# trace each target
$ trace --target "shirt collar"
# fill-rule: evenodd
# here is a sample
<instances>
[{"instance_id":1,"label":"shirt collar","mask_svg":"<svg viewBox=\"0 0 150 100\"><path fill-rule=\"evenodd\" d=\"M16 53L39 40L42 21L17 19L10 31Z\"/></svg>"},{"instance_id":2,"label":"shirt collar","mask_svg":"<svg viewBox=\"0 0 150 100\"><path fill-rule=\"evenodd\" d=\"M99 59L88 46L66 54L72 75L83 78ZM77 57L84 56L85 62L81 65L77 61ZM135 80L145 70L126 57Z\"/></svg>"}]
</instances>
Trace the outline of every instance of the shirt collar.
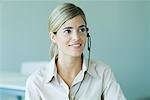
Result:
<instances>
[{"instance_id":1,"label":"shirt collar","mask_svg":"<svg viewBox=\"0 0 150 100\"><path fill-rule=\"evenodd\" d=\"M54 77L57 78L57 69L55 61L57 57L58 56L54 56L51 61L46 67L45 78L44 79L46 83L50 82ZM93 65L91 59L88 67L88 61L84 56L83 58L82 71L84 72L88 71L87 72L90 76L94 76L95 74L95 66Z\"/></svg>"},{"instance_id":2,"label":"shirt collar","mask_svg":"<svg viewBox=\"0 0 150 100\"><path fill-rule=\"evenodd\" d=\"M56 57L53 57L51 61L46 67L45 78L44 78L46 83L50 82L53 78L54 77L58 76L57 75L57 70L55 62Z\"/></svg>"},{"instance_id":3,"label":"shirt collar","mask_svg":"<svg viewBox=\"0 0 150 100\"><path fill-rule=\"evenodd\" d=\"M82 66L84 73L86 70L88 74L92 76L95 75L93 73L94 71L92 67L94 66L91 64L91 60L88 67L88 61L85 57L83 60L83 65Z\"/></svg>"},{"instance_id":4,"label":"shirt collar","mask_svg":"<svg viewBox=\"0 0 150 100\"><path fill-rule=\"evenodd\" d=\"M84 67L88 70L86 70L88 74L94 78L95 76L96 78L98 74L97 70L100 70L96 68L98 66L96 62L90 59L89 63L89 67L88 64L88 59L84 58L83 65L83 69ZM101 78L102 78L102 76L98 76Z\"/></svg>"}]
</instances>

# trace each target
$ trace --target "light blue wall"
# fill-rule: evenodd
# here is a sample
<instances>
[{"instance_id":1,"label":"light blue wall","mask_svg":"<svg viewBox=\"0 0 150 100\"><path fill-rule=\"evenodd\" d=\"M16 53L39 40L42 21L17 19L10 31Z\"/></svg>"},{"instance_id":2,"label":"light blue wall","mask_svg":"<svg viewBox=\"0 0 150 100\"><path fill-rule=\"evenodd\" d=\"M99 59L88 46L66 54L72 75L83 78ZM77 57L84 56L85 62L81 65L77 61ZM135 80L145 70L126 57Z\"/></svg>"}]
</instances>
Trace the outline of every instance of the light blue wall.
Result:
<instances>
[{"instance_id":1,"label":"light blue wall","mask_svg":"<svg viewBox=\"0 0 150 100\"><path fill-rule=\"evenodd\" d=\"M2 55L3 61L3 70L7 70L18 71L22 62L25 61L31 61L48 60L48 51L50 43L49 43L47 27L48 9L48 5L47 3L37 2L8 2L4 3L2 15L3 15L3 23L2 21L3 29L3 35L2 33L3 38L3 42L2 46L3 51Z\"/></svg>"},{"instance_id":2,"label":"light blue wall","mask_svg":"<svg viewBox=\"0 0 150 100\"><path fill-rule=\"evenodd\" d=\"M149 66L150 64L150 3L149 1L147 10L148 14L148 28L149 40L148 44L149 46Z\"/></svg>"},{"instance_id":3,"label":"light blue wall","mask_svg":"<svg viewBox=\"0 0 150 100\"><path fill-rule=\"evenodd\" d=\"M0 13L0 65L1 67L2 65L2 13ZM2 3L0 3L0 12L2 12ZM0 70L1 70L1 68L0 66Z\"/></svg>"},{"instance_id":4,"label":"light blue wall","mask_svg":"<svg viewBox=\"0 0 150 100\"><path fill-rule=\"evenodd\" d=\"M133 100L139 97L150 96L150 85L149 87L150 79L149 80L150 72L150 63L149 59L150 55L150 12L149 14L150 4L147 2L138 2L134 1L130 2L118 2L89 1L85 2L76 2L76 4L80 6L84 10L87 17L88 26L89 26L92 39L92 59L102 60L107 63L111 65L116 77L120 84L125 94L129 100ZM3 2L3 9L0 13L2 16L2 28L3 26L2 42L2 66L1 65L2 70L13 71L19 71L21 63L24 61L35 61L48 60L48 51L50 44L48 37L47 24L47 20L49 12L58 4L61 2Z\"/></svg>"},{"instance_id":5,"label":"light blue wall","mask_svg":"<svg viewBox=\"0 0 150 100\"><path fill-rule=\"evenodd\" d=\"M148 35L149 39L148 43L149 49L148 48L149 53L149 63L148 70L150 74L150 3L149 1L147 10L148 14L148 31L149 37ZM148 84L150 84L150 80L149 78ZM149 89L150 91L150 86ZM149 75L148 74L148 76L149 76Z\"/></svg>"},{"instance_id":6,"label":"light blue wall","mask_svg":"<svg viewBox=\"0 0 150 100\"><path fill-rule=\"evenodd\" d=\"M148 2L100 2L96 4L96 1L94 4L92 3L88 3L84 5L88 8L86 8L86 13L88 17L88 20L90 24L91 33L93 38L92 43L92 52L93 56L92 57L97 59L101 59L108 63L112 65L112 68L120 83L126 93L127 97L128 97L132 100L141 96L150 96L150 90L149 86L150 78L149 80L150 72L149 67L150 67L148 58L148 54L150 51L148 51L148 44L149 46L148 39L148 20L147 11L150 11L146 9L147 3ZM95 7L91 6L92 4L95 5Z\"/></svg>"},{"instance_id":7,"label":"light blue wall","mask_svg":"<svg viewBox=\"0 0 150 100\"><path fill-rule=\"evenodd\" d=\"M129 91L125 94L130 98L137 98L141 96L145 96L150 95L149 92L150 94L149 84L148 84L150 81L148 77L150 76L149 72L148 49L148 32L147 25L148 27L147 9L145 8L148 2L101 2L93 5L95 5L94 7L89 5L91 5L92 4L87 4L88 8L87 14L90 22L90 26L92 35L94 38L93 43L94 41L93 48L93 58L100 59L102 59L112 65L112 67L116 75L125 91ZM95 19L94 21L90 19ZM100 10L95 10L98 9Z\"/></svg>"},{"instance_id":8,"label":"light blue wall","mask_svg":"<svg viewBox=\"0 0 150 100\"><path fill-rule=\"evenodd\" d=\"M148 43L149 47L149 66L150 64L150 14L149 9L150 11L150 5L149 7L148 6L149 17L148 15L149 19L149 28L148 28L149 30L148 34L149 32L149 45ZM149 2L149 6L150 4Z\"/></svg>"},{"instance_id":9,"label":"light blue wall","mask_svg":"<svg viewBox=\"0 0 150 100\"><path fill-rule=\"evenodd\" d=\"M149 66L148 64L147 69L148 73L150 73L150 2L148 2L147 5L148 9L147 7L148 19L148 44L147 44L149 48L148 49L148 58ZM148 87L147 87L149 90L150 92L150 85L149 87L150 82L150 77L149 79L150 74L148 74L147 75L147 81L145 82L149 85L147 85Z\"/></svg>"}]
</instances>

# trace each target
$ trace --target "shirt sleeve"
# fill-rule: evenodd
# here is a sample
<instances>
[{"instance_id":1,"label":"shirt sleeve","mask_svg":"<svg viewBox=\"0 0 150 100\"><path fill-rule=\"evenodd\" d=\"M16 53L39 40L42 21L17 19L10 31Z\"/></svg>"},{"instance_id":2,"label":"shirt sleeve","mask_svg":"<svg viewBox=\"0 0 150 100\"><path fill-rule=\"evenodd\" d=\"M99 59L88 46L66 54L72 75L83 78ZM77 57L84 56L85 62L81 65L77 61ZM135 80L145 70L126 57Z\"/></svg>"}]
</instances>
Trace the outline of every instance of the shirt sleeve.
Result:
<instances>
[{"instance_id":1,"label":"shirt sleeve","mask_svg":"<svg viewBox=\"0 0 150 100\"><path fill-rule=\"evenodd\" d=\"M103 96L104 100L126 100L126 99L121 89L119 84L117 82L113 74L113 73L109 67L105 69L103 75Z\"/></svg>"},{"instance_id":2,"label":"shirt sleeve","mask_svg":"<svg viewBox=\"0 0 150 100\"><path fill-rule=\"evenodd\" d=\"M26 87L25 96L25 100L43 100L40 98L39 91L38 93L36 85L31 77L29 77L26 82Z\"/></svg>"}]
</instances>

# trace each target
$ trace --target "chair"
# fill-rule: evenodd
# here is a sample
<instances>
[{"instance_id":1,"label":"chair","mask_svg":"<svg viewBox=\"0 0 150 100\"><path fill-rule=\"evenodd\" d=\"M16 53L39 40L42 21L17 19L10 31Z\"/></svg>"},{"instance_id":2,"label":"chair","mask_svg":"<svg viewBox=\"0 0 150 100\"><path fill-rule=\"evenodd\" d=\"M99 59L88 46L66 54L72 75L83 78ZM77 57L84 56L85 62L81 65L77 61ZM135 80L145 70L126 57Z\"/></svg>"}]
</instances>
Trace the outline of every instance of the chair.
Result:
<instances>
[{"instance_id":1,"label":"chair","mask_svg":"<svg viewBox=\"0 0 150 100\"><path fill-rule=\"evenodd\" d=\"M21 73L25 75L30 75L31 74L38 69L45 66L49 64L49 61L37 61L35 62L23 62L21 65Z\"/></svg>"}]
</instances>

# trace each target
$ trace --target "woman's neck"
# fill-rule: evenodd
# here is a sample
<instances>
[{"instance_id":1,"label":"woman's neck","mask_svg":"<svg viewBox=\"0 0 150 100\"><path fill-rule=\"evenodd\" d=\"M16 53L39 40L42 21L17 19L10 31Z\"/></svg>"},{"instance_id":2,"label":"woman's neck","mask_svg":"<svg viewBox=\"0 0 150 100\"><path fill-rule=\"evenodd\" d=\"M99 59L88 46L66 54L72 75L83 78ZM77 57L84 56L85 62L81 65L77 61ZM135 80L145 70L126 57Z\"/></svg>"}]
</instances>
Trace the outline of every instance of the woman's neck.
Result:
<instances>
[{"instance_id":1,"label":"woman's neck","mask_svg":"<svg viewBox=\"0 0 150 100\"><path fill-rule=\"evenodd\" d=\"M82 61L82 57L81 56L77 57L73 57L67 56L64 57L63 55L63 57L58 55L58 59L57 63L58 67L57 65L59 71L59 69L64 70L69 72L73 72L76 71L80 69L81 71Z\"/></svg>"},{"instance_id":2,"label":"woman's neck","mask_svg":"<svg viewBox=\"0 0 150 100\"><path fill-rule=\"evenodd\" d=\"M69 86L70 86L76 76L80 71L82 66L82 56L78 57L63 57L58 55L58 60L56 64L57 66L57 71L58 73L62 78L68 85Z\"/></svg>"}]
</instances>

